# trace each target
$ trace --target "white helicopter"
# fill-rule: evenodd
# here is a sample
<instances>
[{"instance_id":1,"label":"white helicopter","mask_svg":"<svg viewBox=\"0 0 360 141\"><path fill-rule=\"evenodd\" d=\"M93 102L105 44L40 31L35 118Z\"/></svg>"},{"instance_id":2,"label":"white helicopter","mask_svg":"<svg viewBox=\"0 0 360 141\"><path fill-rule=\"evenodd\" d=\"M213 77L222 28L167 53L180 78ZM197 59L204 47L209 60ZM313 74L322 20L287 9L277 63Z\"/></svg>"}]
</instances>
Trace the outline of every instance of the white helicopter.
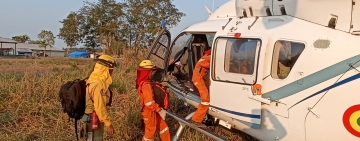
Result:
<instances>
[{"instance_id":1,"label":"white helicopter","mask_svg":"<svg viewBox=\"0 0 360 141\"><path fill-rule=\"evenodd\" d=\"M242 131L260 140L272 141L276 140L291 141L351 141L360 140L360 92L356 92L360 84L360 36L360 0L231 0L212 13L207 21L195 24L185 29L170 42L171 37L168 29L163 29L152 45L150 52L147 57L155 63L162 70L159 76L179 99L190 105L197 107L200 101L199 94L189 81L195 64L205 51L211 47L212 53L209 77L210 106L206 120L212 119L216 124ZM186 121L192 117L192 113L184 119L168 111L168 115L182 123L173 139L178 140L184 127L191 125ZM220 137L209 132L202 128L190 127L217 140L225 140ZM183 70L188 69L187 73L180 75L174 73L174 69ZM181 65L183 56L188 52L188 57L184 59L187 65ZM247 68L244 72L242 68Z\"/></svg>"}]
</instances>

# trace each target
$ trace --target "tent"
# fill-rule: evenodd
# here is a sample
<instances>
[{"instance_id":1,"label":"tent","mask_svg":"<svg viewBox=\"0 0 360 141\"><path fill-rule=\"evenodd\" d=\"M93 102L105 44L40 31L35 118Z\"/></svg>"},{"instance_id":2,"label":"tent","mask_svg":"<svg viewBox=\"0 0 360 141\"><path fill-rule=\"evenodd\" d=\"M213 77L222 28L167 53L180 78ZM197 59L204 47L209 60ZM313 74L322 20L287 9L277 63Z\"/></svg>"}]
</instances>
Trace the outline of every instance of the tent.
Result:
<instances>
[{"instance_id":1,"label":"tent","mask_svg":"<svg viewBox=\"0 0 360 141\"><path fill-rule=\"evenodd\" d=\"M75 51L70 53L69 52L68 57L77 58L88 58L88 52L81 52Z\"/></svg>"}]
</instances>

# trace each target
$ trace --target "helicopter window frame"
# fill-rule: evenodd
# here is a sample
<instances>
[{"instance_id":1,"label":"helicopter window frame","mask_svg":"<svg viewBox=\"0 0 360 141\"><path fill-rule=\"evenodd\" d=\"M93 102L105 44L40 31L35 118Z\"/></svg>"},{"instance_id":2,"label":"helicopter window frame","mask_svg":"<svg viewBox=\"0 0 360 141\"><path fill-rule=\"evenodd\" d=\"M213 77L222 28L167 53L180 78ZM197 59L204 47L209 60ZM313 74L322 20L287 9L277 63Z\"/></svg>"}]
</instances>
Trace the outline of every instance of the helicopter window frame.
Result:
<instances>
[{"instance_id":1,"label":"helicopter window frame","mask_svg":"<svg viewBox=\"0 0 360 141\"><path fill-rule=\"evenodd\" d=\"M276 42L274 43L272 59L271 64L271 70L270 74L272 78L280 80L285 80L289 76L299 59L303 53L306 47L306 42L288 40L286 39L279 39L281 40L276 40ZM281 51L280 48L284 46L280 43L282 42L286 42L290 43L290 50L286 50L291 52L289 53L292 54L293 54L291 48L297 48L302 47L302 49L295 49L295 52L298 51L298 54L294 56L290 55L290 59L288 59L289 61L287 62L292 64L288 67L284 66L286 65L281 65L284 67L289 68L289 70L286 75L282 77L278 74L280 70L279 65L279 63L284 64L279 61L279 56ZM290 61L295 58L295 61L293 62ZM286 56L282 53L284 56L284 57ZM282 51L284 52L284 50ZM281 44L278 44L279 43Z\"/></svg>"},{"instance_id":2,"label":"helicopter window frame","mask_svg":"<svg viewBox=\"0 0 360 141\"><path fill-rule=\"evenodd\" d=\"M192 39L191 36L195 34L202 34L206 35L207 41L210 48L211 48L213 43L216 32L182 32L180 33L175 37L171 43L170 48L170 53L169 58L174 57L175 54L179 52L178 51L182 50L185 47L189 47ZM174 47L178 41L182 36L189 36L189 38L184 42L183 46L177 47L178 49L177 48L174 52Z\"/></svg>"},{"instance_id":3,"label":"helicopter window frame","mask_svg":"<svg viewBox=\"0 0 360 141\"><path fill-rule=\"evenodd\" d=\"M228 37L217 37L214 43L214 47L213 49L214 51L212 56L213 58L211 64L212 65L211 70L211 77L213 81L218 81L223 82L240 84L247 85L253 85L256 83L258 75L258 67L259 63L260 53L262 46L262 39L258 37L247 37L249 38L244 37L240 38ZM228 45L229 40L246 40L250 41L253 40L257 41L254 57L253 73L252 75L246 74L227 72L225 71L226 57L226 49ZM219 60L216 59L219 58Z\"/></svg>"}]
</instances>

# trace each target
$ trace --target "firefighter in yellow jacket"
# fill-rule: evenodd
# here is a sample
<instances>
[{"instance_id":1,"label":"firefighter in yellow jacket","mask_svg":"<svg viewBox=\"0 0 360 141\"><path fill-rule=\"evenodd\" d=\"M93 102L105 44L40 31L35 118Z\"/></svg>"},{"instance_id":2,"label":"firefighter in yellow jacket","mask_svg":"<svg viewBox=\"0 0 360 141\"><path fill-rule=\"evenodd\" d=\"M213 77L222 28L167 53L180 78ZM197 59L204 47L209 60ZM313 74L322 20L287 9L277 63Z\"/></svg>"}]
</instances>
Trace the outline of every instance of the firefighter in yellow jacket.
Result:
<instances>
[{"instance_id":1,"label":"firefighter in yellow jacket","mask_svg":"<svg viewBox=\"0 0 360 141\"><path fill-rule=\"evenodd\" d=\"M90 122L91 114L94 110L97 115L99 120L99 124L98 129L93 131L91 136L87 136L88 140L90 137L94 141L103 141L104 126L107 130L108 135L114 135L114 130L109 113L108 109L107 107L110 101L111 97L110 92L108 89L109 86L112 82L112 78L111 76L116 65L114 58L108 55L101 55L97 60L96 58L96 63L93 71L87 80L86 97L86 104L85 115L80 119L86 123L86 133L91 132Z\"/></svg>"}]
</instances>

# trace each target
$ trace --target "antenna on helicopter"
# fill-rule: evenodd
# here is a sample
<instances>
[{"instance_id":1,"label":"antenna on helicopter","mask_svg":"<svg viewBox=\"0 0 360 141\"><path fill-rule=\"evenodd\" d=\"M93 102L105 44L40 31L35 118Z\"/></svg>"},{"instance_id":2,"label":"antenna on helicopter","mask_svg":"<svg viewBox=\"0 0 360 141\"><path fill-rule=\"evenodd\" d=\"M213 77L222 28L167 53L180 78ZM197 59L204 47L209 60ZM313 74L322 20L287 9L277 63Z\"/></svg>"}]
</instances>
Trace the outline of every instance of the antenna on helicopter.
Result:
<instances>
[{"instance_id":1,"label":"antenna on helicopter","mask_svg":"<svg viewBox=\"0 0 360 141\"><path fill-rule=\"evenodd\" d=\"M208 11L209 18L211 16L214 11L214 0L213 1L212 5L212 9L211 12L207 6L205 6L207 13Z\"/></svg>"},{"instance_id":2,"label":"antenna on helicopter","mask_svg":"<svg viewBox=\"0 0 360 141\"><path fill-rule=\"evenodd\" d=\"M210 17L212 13L207 7L206 5L205 7L208 13L209 17Z\"/></svg>"}]
</instances>

